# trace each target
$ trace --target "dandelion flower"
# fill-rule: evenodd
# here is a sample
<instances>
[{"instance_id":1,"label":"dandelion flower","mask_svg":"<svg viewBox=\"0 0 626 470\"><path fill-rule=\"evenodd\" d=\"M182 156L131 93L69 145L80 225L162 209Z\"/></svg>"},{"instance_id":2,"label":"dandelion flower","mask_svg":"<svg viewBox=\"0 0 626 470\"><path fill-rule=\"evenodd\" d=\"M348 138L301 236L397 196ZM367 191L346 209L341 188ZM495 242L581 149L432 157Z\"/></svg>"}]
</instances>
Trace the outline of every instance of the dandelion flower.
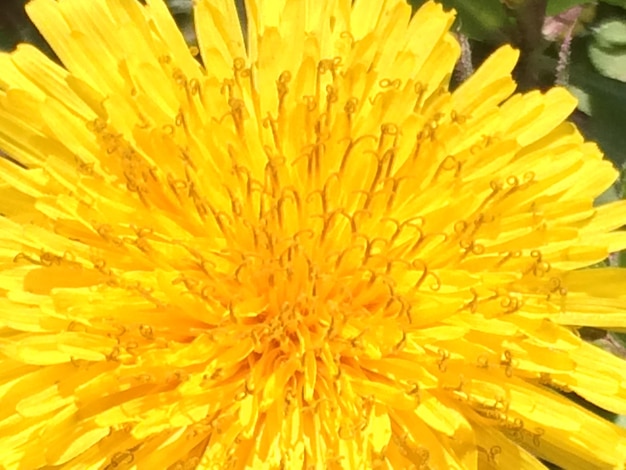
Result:
<instances>
[{"instance_id":1,"label":"dandelion flower","mask_svg":"<svg viewBox=\"0 0 626 470\"><path fill-rule=\"evenodd\" d=\"M162 0L32 0L26 10L63 63L61 67L27 44L0 58L0 148L11 159L0 159L0 461L4 468L139 469L542 468L541 458L566 468L625 468L626 432L570 401L568 391L612 412L626 414L626 363L579 338L578 326L626 327L625 271L589 268L626 245L626 234L616 231L626 220L626 201L594 207L593 200L616 179L616 170L566 120L576 103L564 89L516 94L511 72L519 55L510 46L499 49L464 83L452 92L448 82L460 50L449 30L454 16L430 1L414 14L403 0L248 0L245 35L233 0L197 0L194 9L199 47L189 49Z\"/></svg>"}]
</instances>

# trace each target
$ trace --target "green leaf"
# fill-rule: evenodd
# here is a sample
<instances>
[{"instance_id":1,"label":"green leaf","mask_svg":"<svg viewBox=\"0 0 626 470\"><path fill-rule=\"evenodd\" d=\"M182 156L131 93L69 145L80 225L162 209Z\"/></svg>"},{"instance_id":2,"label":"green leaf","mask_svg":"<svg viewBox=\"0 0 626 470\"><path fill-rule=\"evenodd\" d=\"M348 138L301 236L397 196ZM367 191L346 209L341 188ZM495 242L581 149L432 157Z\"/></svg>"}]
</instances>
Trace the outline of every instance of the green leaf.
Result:
<instances>
[{"instance_id":1,"label":"green leaf","mask_svg":"<svg viewBox=\"0 0 626 470\"><path fill-rule=\"evenodd\" d=\"M586 52L585 41L578 41L574 44L570 70L570 90L579 100L579 109L591 117L583 129L588 138L597 141L600 146L607 156L621 168L626 162L626 115L623 111L626 107L626 83L608 78L599 73L590 62Z\"/></svg>"},{"instance_id":2,"label":"green leaf","mask_svg":"<svg viewBox=\"0 0 626 470\"><path fill-rule=\"evenodd\" d=\"M592 41L589 46L589 58L597 70L603 75L607 77L626 82L626 18L613 17L604 20L592 29L594 30Z\"/></svg>"},{"instance_id":3,"label":"green leaf","mask_svg":"<svg viewBox=\"0 0 626 470\"><path fill-rule=\"evenodd\" d=\"M608 48L626 46L626 18L622 17L611 17L603 20L598 24L593 27L593 43L599 47Z\"/></svg>"},{"instance_id":4,"label":"green leaf","mask_svg":"<svg viewBox=\"0 0 626 470\"><path fill-rule=\"evenodd\" d=\"M596 198L595 203L597 205L601 205L617 201L621 199L616 186L614 185L603 192L601 195Z\"/></svg>"},{"instance_id":5,"label":"green leaf","mask_svg":"<svg viewBox=\"0 0 626 470\"><path fill-rule=\"evenodd\" d=\"M626 416L622 415L617 415L614 421L615 424L621 427L626 429Z\"/></svg>"},{"instance_id":6,"label":"green leaf","mask_svg":"<svg viewBox=\"0 0 626 470\"><path fill-rule=\"evenodd\" d=\"M586 3L585 0L548 0L546 10L546 16L554 16L559 14L574 6L579 5Z\"/></svg>"},{"instance_id":7,"label":"green leaf","mask_svg":"<svg viewBox=\"0 0 626 470\"><path fill-rule=\"evenodd\" d=\"M455 9L458 14L458 21L461 31L469 37L476 40L501 42L507 38L506 31L509 26L510 20L506 10L501 0L481 0L480 2L463 0L442 0L442 4L446 7Z\"/></svg>"},{"instance_id":8,"label":"green leaf","mask_svg":"<svg viewBox=\"0 0 626 470\"><path fill-rule=\"evenodd\" d=\"M622 48L602 48L592 44L589 49L589 58L595 67L603 76L624 82L626 82L626 47Z\"/></svg>"},{"instance_id":9,"label":"green leaf","mask_svg":"<svg viewBox=\"0 0 626 470\"><path fill-rule=\"evenodd\" d=\"M605 3L621 7L625 9L626 9L626 0L603 0L603 3Z\"/></svg>"},{"instance_id":10,"label":"green leaf","mask_svg":"<svg viewBox=\"0 0 626 470\"><path fill-rule=\"evenodd\" d=\"M4 30L0 28L0 51L10 51L13 47L12 41L12 37Z\"/></svg>"},{"instance_id":11,"label":"green leaf","mask_svg":"<svg viewBox=\"0 0 626 470\"><path fill-rule=\"evenodd\" d=\"M172 14L177 15L183 14L190 15L192 11L192 0L165 0Z\"/></svg>"}]
</instances>

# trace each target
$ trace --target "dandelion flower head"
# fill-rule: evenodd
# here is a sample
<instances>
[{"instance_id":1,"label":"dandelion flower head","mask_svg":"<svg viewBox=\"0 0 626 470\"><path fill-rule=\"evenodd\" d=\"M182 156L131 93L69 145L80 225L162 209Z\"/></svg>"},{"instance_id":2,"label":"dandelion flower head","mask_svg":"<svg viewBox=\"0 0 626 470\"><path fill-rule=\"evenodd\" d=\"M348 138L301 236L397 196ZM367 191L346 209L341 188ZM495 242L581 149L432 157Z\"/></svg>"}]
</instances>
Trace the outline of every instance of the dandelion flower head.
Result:
<instances>
[{"instance_id":1,"label":"dandelion flower head","mask_svg":"<svg viewBox=\"0 0 626 470\"><path fill-rule=\"evenodd\" d=\"M198 47L188 47L162 0L32 0L26 10L62 62L62 67L28 44L0 56L0 148L8 158L0 159L0 464L6 468L200 469L543 468L540 458L567 468L625 468L626 432L570 401L571 392L611 412L626 414L626 369L624 361L580 339L576 327L623 328L626 324L625 273L617 268L589 268L626 245L624 201L596 207L592 201L616 179L616 170L565 120L577 103L564 89L516 94L511 74L519 53L507 46L498 50L465 82L452 91L448 83L461 51L450 30L454 14L429 1L415 13L401 0L247 0L245 29L233 0L196 0L194 8Z\"/></svg>"}]
</instances>

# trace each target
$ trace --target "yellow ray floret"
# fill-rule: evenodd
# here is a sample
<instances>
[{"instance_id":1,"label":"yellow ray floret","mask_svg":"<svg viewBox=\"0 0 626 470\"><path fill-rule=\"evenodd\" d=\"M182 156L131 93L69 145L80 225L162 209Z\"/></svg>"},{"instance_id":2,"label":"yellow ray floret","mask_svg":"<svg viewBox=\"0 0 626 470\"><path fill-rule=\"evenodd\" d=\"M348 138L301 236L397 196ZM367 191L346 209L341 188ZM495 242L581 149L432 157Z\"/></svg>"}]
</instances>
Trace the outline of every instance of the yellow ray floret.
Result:
<instances>
[{"instance_id":1,"label":"yellow ray floret","mask_svg":"<svg viewBox=\"0 0 626 470\"><path fill-rule=\"evenodd\" d=\"M625 273L620 269L591 267L626 246L624 201L594 208L594 199L616 180L615 168L565 120L577 103L564 89L516 94L511 74L519 53L506 45L494 53L468 80L451 92L450 79L461 49L449 31L455 16L430 0L416 12L402 0L248 0L244 19L232 0L194 2L198 47L188 48L162 0L32 0L26 10L62 62L60 66L29 44L0 55L0 151L11 159L0 159L0 465L8 469L62 468L143 469L301 469L542 469L542 459L569 469L625 469L626 432L573 402L573 393L610 412L626 414L626 362L580 339L579 326L626 329Z\"/></svg>"}]
</instances>

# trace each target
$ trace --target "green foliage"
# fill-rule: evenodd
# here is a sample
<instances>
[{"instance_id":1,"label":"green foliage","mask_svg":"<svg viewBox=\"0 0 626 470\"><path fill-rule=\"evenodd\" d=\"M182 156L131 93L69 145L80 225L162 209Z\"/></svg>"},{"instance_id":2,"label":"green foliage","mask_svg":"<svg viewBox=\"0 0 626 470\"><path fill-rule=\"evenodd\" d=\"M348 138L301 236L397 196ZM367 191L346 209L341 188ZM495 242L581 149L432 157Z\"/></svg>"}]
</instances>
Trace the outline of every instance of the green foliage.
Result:
<instances>
[{"instance_id":1,"label":"green foliage","mask_svg":"<svg viewBox=\"0 0 626 470\"><path fill-rule=\"evenodd\" d=\"M596 47L608 49L614 48L619 49L626 46L626 17L612 17L601 21L594 27L593 44Z\"/></svg>"},{"instance_id":2,"label":"green foliage","mask_svg":"<svg viewBox=\"0 0 626 470\"><path fill-rule=\"evenodd\" d=\"M605 3L621 7L622 8L626 9L626 0L604 0L604 4Z\"/></svg>"},{"instance_id":3,"label":"green foliage","mask_svg":"<svg viewBox=\"0 0 626 470\"><path fill-rule=\"evenodd\" d=\"M626 84L609 78L594 67L586 53L586 41L580 40L575 44L570 67L570 75L569 90L579 98L579 110L590 118L584 120L581 127L588 137L598 142L606 154L621 168L626 162L626 120L624 114L626 107Z\"/></svg>"},{"instance_id":4,"label":"green foliage","mask_svg":"<svg viewBox=\"0 0 626 470\"><path fill-rule=\"evenodd\" d=\"M582 4L581 0L548 0L546 8L546 16L552 16L557 15L575 6Z\"/></svg>"},{"instance_id":5,"label":"green foliage","mask_svg":"<svg viewBox=\"0 0 626 470\"><path fill-rule=\"evenodd\" d=\"M626 14L622 17L614 17L603 20L594 28L593 36L589 48L589 57L592 63L595 67L603 76L626 82Z\"/></svg>"},{"instance_id":6,"label":"green foliage","mask_svg":"<svg viewBox=\"0 0 626 470\"><path fill-rule=\"evenodd\" d=\"M457 23L460 29L470 38L476 40L485 40L491 42L502 42L506 37L506 31L510 23L510 19L504 6L500 0L481 0L480 2L463 0L442 0L441 2L446 8L456 10L458 14L458 19Z\"/></svg>"},{"instance_id":7,"label":"green foliage","mask_svg":"<svg viewBox=\"0 0 626 470\"><path fill-rule=\"evenodd\" d=\"M626 12L620 8L601 6L593 22L587 29L587 34L574 41L569 68L570 72L569 89L579 98L579 110L590 117L582 128L589 137L597 141L605 152L621 169L626 166L626 96Z\"/></svg>"}]
</instances>

